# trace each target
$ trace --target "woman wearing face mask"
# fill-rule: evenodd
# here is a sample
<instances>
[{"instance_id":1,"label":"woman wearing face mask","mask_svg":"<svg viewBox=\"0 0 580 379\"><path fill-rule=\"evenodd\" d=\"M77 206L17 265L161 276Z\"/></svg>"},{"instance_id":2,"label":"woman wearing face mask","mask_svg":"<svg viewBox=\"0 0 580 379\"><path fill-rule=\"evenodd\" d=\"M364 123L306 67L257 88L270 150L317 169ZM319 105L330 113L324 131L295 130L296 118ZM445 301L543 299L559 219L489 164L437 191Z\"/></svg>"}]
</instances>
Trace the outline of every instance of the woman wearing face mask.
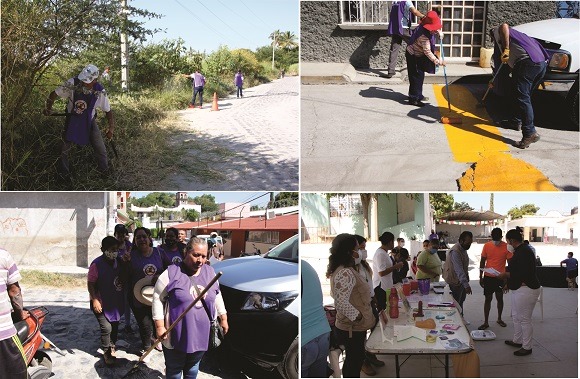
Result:
<instances>
[{"instance_id":1,"label":"woman wearing face mask","mask_svg":"<svg viewBox=\"0 0 580 379\"><path fill-rule=\"evenodd\" d=\"M372 270L366 259L367 259L366 242L367 240L363 237L359 235L354 235L359 245L359 250L353 254L355 262L355 268L360 275L367 284L369 288L369 295L371 299L371 307L376 320L378 320L378 311L376 301L374 295L374 291L372 283ZM371 353L365 352L365 358L363 363L362 370L366 375L372 376L376 375L376 372L372 365L380 367L384 366L384 362L376 358L376 355Z\"/></svg>"},{"instance_id":2,"label":"woman wearing face mask","mask_svg":"<svg viewBox=\"0 0 580 379\"><path fill-rule=\"evenodd\" d=\"M123 291L123 282L121 279L121 264L117 257L120 244L116 237L108 236L103 239L101 246L102 255L93 260L89 268L87 280L87 284L90 297L90 308L93 312L99 324L101 340L101 347L104 353L103 356L106 365L111 365L115 363L115 345L117 340L119 320L125 309L125 299Z\"/></svg>"},{"instance_id":3,"label":"woman wearing face mask","mask_svg":"<svg viewBox=\"0 0 580 379\"><path fill-rule=\"evenodd\" d=\"M529 246L523 243L523 237L521 233L515 229L507 231L506 240L508 244L508 250L514 255L508 262L508 266L507 271L498 275L497 278L501 280L507 280L508 287L511 291L512 313L512 317L514 325L514 335L513 339L505 341L506 345L521 348L513 353L517 356L524 356L532 353L532 342L533 334L532 315L540 290L540 284L536 274L535 256Z\"/></svg>"},{"instance_id":4,"label":"woman wearing face mask","mask_svg":"<svg viewBox=\"0 0 580 379\"><path fill-rule=\"evenodd\" d=\"M360 373L365 357L365 345L367 331L375 325L375 319L371 309L368 285L355 269L354 254L358 252L359 248L356 238L350 234L343 233L335 237L332 243L326 275L330 280L331 294L334 299L337 313L335 323L338 340L345 345L346 356L342 369L344 377L360 377Z\"/></svg>"},{"instance_id":5,"label":"woman wearing face mask","mask_svg":"<svg viewBox=\"0 0 580 379\"><path fill-rule=\"evenodd\" d=\"M429 241L428 248L420 253L417 259L417 265L418 269L417 274L417 279L429 279L433 282L438 282L442 273L442 263L437 253L438 251L438 240L433 239ZM424 246L425 249L425 243Z\"/></svg>"},{"instance_id":6,"label":"woman wearing face mask","mask_svg":"<svg viewBox=\"0 0 580 379\"><path fill-rule=\"evenodd\" d=\"M178 229L171 227L166 230L165 235L165 239L164 244L159 247L165 252L166 258L171 264L180 265L183 259L183 252L185 245L181 244L178 240Z\"/></svg>"}]
</instances>

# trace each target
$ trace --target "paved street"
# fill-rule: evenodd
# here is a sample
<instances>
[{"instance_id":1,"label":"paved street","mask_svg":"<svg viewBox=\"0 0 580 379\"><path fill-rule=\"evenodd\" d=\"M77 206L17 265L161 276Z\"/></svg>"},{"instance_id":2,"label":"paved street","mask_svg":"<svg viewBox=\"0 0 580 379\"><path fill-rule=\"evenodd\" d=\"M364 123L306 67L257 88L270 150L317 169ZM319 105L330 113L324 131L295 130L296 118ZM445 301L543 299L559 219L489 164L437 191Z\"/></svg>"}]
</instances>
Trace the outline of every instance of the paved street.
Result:
<instances>
[{"instance_id":1,"label":"paved street","mask_svg":"<svg viewBox=\"0 0 580 379\"><path fill-rule=\"evenodd\" d=\"M520 378L527 377L533 378L548 377L559 378L578 377L578 317L577 313L578 299L578 290L570 291L566 288L543 288L543 303L536 303L533 314L533 354L527 357L513 357L513 349L505 345L503 340L512 338L514 329L511 314L511 298L509 292L504 298L503 319L508 327L501 327L495 323L497 316L496 300L492 300L492 307L490 313L490 328L497 336L496 340L488 341L474 341L475 348L480 360L480 377ZM469 331L476 330L483 321L483 291L477 279L480 256L483 244L472 244L468 253L470 260L469 270L473 294L467 296L464 305L465 319L471 322L467 327ZM309 262L318 273L322 286L325 304L332 304L333 300L330 294L330 282L325 277L330 245L331 244L301 244L300 249L301 258ZM400 357L400 362L408 362L401 367L401 377L444 377L445 373L441 361L443 356L415 355L406 361L406 357ZM533 243L544 265L558 265L568 251L573 251L576 257L579 246L555 245ZM361 372L361 377L395 377L395 358L391 355L378 355L379 359L385 362L385 366L376 368L377 376L368 376ZM380 242L368 242L367 247L370 265L376 249L380 246ZM451 369L450 375L455 375ZM412 255L417 253L411 250Z\"/></svg>"},{"instance_id":2,"label":"paved street","mask_svg":"<svg viewBox=\"0 0 580 379\"><path fill-rule=\"evenodd\" d=\"M182 121L183 134L173 138L175 143L188 149L181 165L184 171L170 175L172 187L220 190L298 190L299 124L299 77L287 77L254 87L244 89L244 97L239 99L234 95L218 100L219 112L211 111L213 94L204 93L204 109L188 109L177 112ZM205 180L199 174L205 171L210 173L210 180Z\"/></svg>"},{"instance_id":3,"label":"paved street","mask_svg":"<svg viewBox=\"0 0 580 379\"><path fill-rule=\"evenodd\" d=\"M54 379L105 378L120 378L132 368L139 358L137 354L141 344L138 333L130 334L120 331L117 346L117 363L113 368L106 367L99 351L100 341L98 323L89 308L88 291L84 288L28 287L21 282L25 307L46 306L50 312L46 318L41 332L67 354L62 356L53 351L48 352L53 362ZM199 379L223 378L242 379L249 378L280 378L279 373L265 371L239 358L221 346L218 350L206 354L201 362ZM147 378L164 378L165 367L163 353L153 350L146 365L142 371ZM132 328L137 331L136 322L132 317Z\"/></svg>"},{"instance_id":4,"label":"paved street","mask_svg":"<svg viewBox=\"0 0 580 379\"><path fill-rule=\"evenodd\" d=\"M449 112L444 86L439 84L424 84L424 95L430 98L428 105L422 108L410 106L407 101L408 84L302 85L301 93L301 190L312 191L329 189L355 191L409 190L422 191L484 190L579 190L579 144L578 129L565 119L566 113L562 92L542 91L534 98L538 130L541 140L523 151L511 145L521 139L521 132L498 127L496 122L508 116L509 110L501 99L491 95L484 108L478 105L490 76L484 76L477 78L467 78L450 86L451 108ZM442 115L461 118L462 124L446 125L439 122Z\"/></svg>"}]
</instances>

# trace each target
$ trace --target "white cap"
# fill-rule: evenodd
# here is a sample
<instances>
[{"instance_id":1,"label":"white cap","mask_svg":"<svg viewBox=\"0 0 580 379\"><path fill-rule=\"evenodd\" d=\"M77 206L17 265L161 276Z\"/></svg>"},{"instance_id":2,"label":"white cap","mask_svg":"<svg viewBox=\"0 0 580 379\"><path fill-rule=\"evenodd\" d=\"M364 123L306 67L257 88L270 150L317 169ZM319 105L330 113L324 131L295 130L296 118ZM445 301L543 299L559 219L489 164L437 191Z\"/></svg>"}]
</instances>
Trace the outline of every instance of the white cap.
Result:
<instances>
[{"instance_id":1,"label":"white cap","mask_svg":"<svg viewBox=\"0 0 580 379\"><path fill-rule=\"evenodd\" d=\"M87 84L92 82L99 77L99 72L98 68L94 65L93 64L89 64L79 73L78 77L82 82L87 83Z\"/></svg>"}]
</instances>

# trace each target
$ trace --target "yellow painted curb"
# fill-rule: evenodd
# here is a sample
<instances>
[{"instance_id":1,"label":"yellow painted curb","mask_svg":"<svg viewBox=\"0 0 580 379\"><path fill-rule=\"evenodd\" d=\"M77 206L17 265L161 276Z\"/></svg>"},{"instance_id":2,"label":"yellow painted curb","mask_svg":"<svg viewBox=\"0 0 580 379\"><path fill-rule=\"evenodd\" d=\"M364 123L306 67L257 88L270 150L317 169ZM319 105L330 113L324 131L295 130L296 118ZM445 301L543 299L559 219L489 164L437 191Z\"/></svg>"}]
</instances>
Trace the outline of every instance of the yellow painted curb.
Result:
<instances>
[{"instance_id":1,"label":"yellow painted curb","mask_svg":"<svg viewBox=\"0 0 580 379\"><path fill-rule=\"evenodd\" d=\"M479 108L477 100L466 87L458 85L450 85L449 89L452 102L450 112L447 101L445 87L441 85L433 85L436 100L438 104L441 116L461 118L462 124L444 124L445 130L449 145L455 161L474 164L457 180L460 190L465 191L559 191L541 171L525 161L513 157L510 153L510 148L503 140L501 132L492 122L484 107ZM476 113L466 112L466 109L472 110Z\"/></svg>"},{"instance_id":2,"label":"yellow painted curb","mask_svg":"<svg viewBox=\"0 0 580 379\"><path fill-rule=\"evenodd\" d=\"M506 153L493 153L485 156L470 167L458 181L459 188L463 191L493 191L497 190L506 191L560 191L542 173L532 165L514 157Z\"/></svg>"}]
</instances>

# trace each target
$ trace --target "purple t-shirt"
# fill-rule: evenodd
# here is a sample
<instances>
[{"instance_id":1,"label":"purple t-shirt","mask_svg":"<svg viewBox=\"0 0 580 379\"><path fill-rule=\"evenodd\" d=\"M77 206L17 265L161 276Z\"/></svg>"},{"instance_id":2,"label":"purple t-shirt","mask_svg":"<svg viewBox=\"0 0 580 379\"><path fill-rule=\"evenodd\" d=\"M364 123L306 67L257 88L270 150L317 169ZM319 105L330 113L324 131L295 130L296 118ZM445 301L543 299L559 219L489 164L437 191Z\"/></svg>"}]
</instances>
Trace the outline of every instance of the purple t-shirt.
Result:
<instances>
[{"instance_id":1,"label":"purple t-shirt","mask_svg":"<svg viewBox=\"0 0 580 379\"><path fill-rule=\"evenodd\" d=\"M89 269L88 282L95 282L96 292L96 297L100 300L105 316L109 322L115 322L120 320L120 316L124 313L125 307L125 298L123 295L123 285L120 279L120 274L121 266L116 259L111 265L104 256L98 256L91 264Z\"/></svg>"},{"instance_id":2,"label":"purple t-shirt","mask_svg":"<svg viewBox=\"0 0 580 379\"><path fill-rule=\"evenodd\" d=\"M133 288L135 283L146 276L160 275L165 270L163 259L164 252L157 248L153 247L153 252L149 257L145 257L136 249L131 251L131 259L130 263L131 267L131 286L129 290L133 294ZM133 297L133 305L138 308L146 306L134 298L134 294Z\"/></svg>"},{"instance_id":3,"label":"purple t-shirt","mask_svg":"<svg viewBox=\"0 0 580 379\"><path fill-rule=\"evenodd\" d=\"M171 265L168 269L169 282L166 288L168 295L167 301L169 306L169 324L173 323L191 303L197 297L197 293L194 287L195 284L201 292L212 279L215 275L215 271L210 266L206 265L201 266L199 275L190 277L182 271L182 266ZM190 353L198 351L207 351L208 347L210 324L209 318L201 302L197 302L186 315L175 327L171 332L171 342L174 348L183 352ZM215 318L215 301L216 297L219 292L219 284L216 282L208 291L204 297L204 300L211 314L212 318Z\"/></svg>"}]
</instances>

